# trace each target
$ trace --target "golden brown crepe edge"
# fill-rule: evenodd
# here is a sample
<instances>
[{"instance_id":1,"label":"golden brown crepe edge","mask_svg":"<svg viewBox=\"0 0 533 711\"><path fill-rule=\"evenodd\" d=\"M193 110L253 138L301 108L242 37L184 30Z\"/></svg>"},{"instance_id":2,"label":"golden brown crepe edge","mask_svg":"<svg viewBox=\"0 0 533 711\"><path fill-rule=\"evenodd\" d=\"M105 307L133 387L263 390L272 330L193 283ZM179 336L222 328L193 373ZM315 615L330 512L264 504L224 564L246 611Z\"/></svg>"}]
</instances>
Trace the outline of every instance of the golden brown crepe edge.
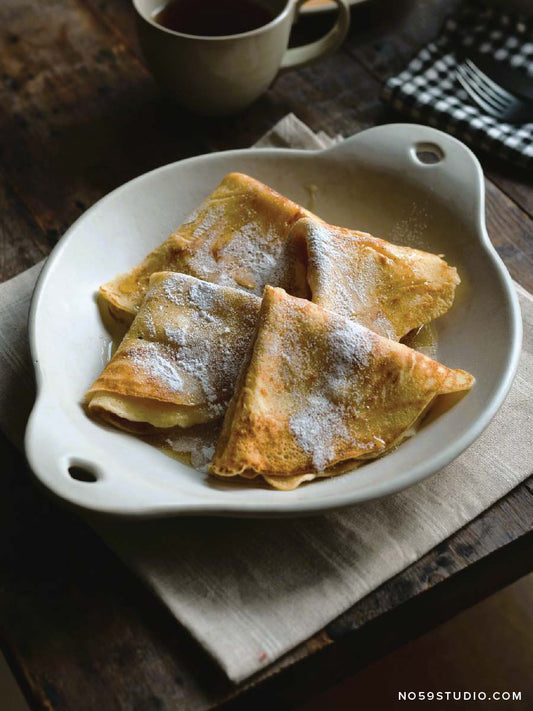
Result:
<instances>
[{"instance_id":1,"label":"golden brown crepe edge","mask_svg":"<svg viewBox=\"0 0 533 711\"><path fill-rule=\"evenodd\" d=\"M104 389L100 382L107 368L120 353L120 346L84 395L84 406L89 413L121 429L135 433L144 430L143 424L149 432L152 428L168 429L176 426L187 427L210 421L214 418L202 415L202 407L186 403L182 397L173 401L153 395L149 398L139 394L134 385L126 389L119 390L109 382ZM211 286L225 293L233 292L235 298L241 301L243 307L257 308L259 314L261 299L255 295L230 286L224 286L207 282ZM152 287L157 284L164 283L167 278L175 274L183 276L186 281L197 282L203 281L189 275L167 271L153 272L149 277L149 287L143 302L149 297ZM126 404L133 404L138 415L137 419L124 414ZM134 325L136 314L130 327L123 337L124 342Z\"/></svg>"},{"instance_id":2,"label":"golden brown crepe edge","mask_svg":"<svg viewBox=\"0 0 533 711\"><path fill-rule=\"evenodd\" d=\"M238 433L232 429L233 419L240 421L243 412L250 409L248 405L250 393L245 384L261 330L262 325L267 318L268 310L274 306L281 293L287 295L283 289L266 286L255 337L251 345L247 361L243 365L233 396L225 416L222 430L213 459L209 468L210 473L223 478L239 476L249 480L261 476L270 484L276 488L293 489L311 478L335 476L342 470L352 469L370 459L380 457L394 449L408 436L408 432L424 417L438 397L451 393L467 391L475 385L475 377L462 369L452 369L406 346L373 333L376 338L406 352L416 353L424 361L435 363L439 366L439 371L445 369L446 375L438 392L428 395L427 401L413 421L398 437L386 447L369 455L363 454L337 460L321 472L307 468L303 471L284 475L279 472L259 471L244 463L222 466L216 460L228 447L232 438L238 439ZM311 302L306 302L314 308L339 318L344 318ZM281 479L286 479L287 486L282 485Z\"/></svg>"},{"instance_id":3,"label":"golden brown crepe edge","mask_svg":"<svg viewBox=\"0 0 533 711\"><path fill-rule=\"evenodd\" d=\"M179 231L190 220L190 216L161 243L148 253L142 260L129 270L119 274L112 279L99 286L99 294L111 317L126 324L131 322L140 307L140 303L132 306L127 303L127 299L121 299L119 293L120 285L131 281L131 291L134 292L133 283L138 275L143 275L152 258L157 258L159 252L165 245L179 236ZM294 207L295 213L291 226L302 217L311 217L319 221L322 221L311 212L294 201L253 177L237 171L233 171L227 174L220 182L204 199L198 209L208 202L212 195L222 187L226 181L236 180L242 182L243 186L251 187L261 193L270 195L286 204ZM187 242L180 245L179 238L174 246L182 251L187 248ZM153 271L165 271L157 268Z\"/></svg>"},{"instance_id":4,"label":"golden brown crepe edge","mask_svg":"<svg viewBox=\"0 0 533 711\"><path fill-rule=\"evenodd\" d=\"M449 264L442 254L438 254L406 245L399 245L369 233L330 224L311 215L302 217L294 223L288 236L285 257L287 263L284 274L282 286L292 295L309 300L331 310L335 310L330 303L321 301L315 293L317 279L309 242L310 233L319 226L332 234L333 241L343 236L350 240L360 238L363 243L385 259L392 255L404 263L405 257L409 256L409 261L414 256L419 255L422 261L426 261L428 257L437 260L433 266L439 265L440 273L436 282L427 281L427 296L431 301L428 310L427 316L410 325L406 332L396 333L398 341L410 331L430 323L444 315L453 305L456 290L461 281L457 268ZM368 328L368 323L362 323Z\"/></svg>"}]
</instances>

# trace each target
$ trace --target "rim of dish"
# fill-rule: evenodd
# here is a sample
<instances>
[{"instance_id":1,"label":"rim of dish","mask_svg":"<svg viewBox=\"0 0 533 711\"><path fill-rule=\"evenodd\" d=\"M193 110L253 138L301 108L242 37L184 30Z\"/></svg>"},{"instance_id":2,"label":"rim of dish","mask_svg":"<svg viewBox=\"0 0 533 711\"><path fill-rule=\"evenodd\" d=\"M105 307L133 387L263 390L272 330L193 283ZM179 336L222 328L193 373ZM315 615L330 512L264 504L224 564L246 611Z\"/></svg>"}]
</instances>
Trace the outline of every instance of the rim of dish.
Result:
<instances>
[{"instance_id":1,"label":"rim of dish","mask_svg":"<svg viewBox=\"0 0 533 711\"><path fill-rule=\"evenodd\" d=\"M507 298L506 304L510 317L511 342L503 376L487 404L476 419L470 424L461 436L436 453L429 464L425 461L415 465L389 481L373 483L359 491L338 493L321 491L321 495L299 501L283 503L283 499L251 503L207 501L187 504L182 508L175 504L164 506L149 504L144 508L120 509L115 505L94 506L88 490L79 490L89 494L88 498L74 498L72 490L63 491L54 478L48 479L37 474L57 494L78 506L115 515L139 518L185 514L276 516L313 513L341 508L395 493L429 477L450 462L474 442L491 421L506 397L515 376L521 352L522 326L518 297L507 269L488 237L484 219L484 190L482 169L473 153L467 148L474 160L481 189L481 198L476 221L479 245L488 255L499 276ZM297 155L308 157L318 154L324 155L342 150L342 143L317 151L285 148L251 149L238 149L192 157L158 167L123 184L104 196L80 216L58 241L47 260L38 278L31 300L28 323L31 356L36 376L37 396L31 412L25 437L25 447L30 454L33 427L45 402L43 388L44 377L40 369L36 334L37 312L41 294L46 285L47 275L61 254L62 247L81 223L108 201L154 174L173 170L178 164L182 167L194 162L216 160L221 156L227 157L249 155L255 152L259 155L276 154ZM383 130L384 126L376 126L346 139L354 143L362 136L371 132ZM461 142L445 133L446 139L465 147ZM433 134L442 132L422 126ZM413 124L390 124L388 126L409 126Z\"/></svg>"}]
</instances>

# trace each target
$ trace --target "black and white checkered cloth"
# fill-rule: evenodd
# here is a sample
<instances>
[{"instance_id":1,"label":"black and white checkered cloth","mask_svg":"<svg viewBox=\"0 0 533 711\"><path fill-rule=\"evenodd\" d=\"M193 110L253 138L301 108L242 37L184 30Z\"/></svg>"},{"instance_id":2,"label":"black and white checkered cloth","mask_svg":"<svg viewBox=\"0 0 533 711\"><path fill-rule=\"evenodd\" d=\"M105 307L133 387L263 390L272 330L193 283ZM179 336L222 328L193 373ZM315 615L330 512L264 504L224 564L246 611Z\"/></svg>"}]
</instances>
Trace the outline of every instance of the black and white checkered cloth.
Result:
<instances>
[{"instance_id":1,"label":"black and white checkered cloth","mask_svg":"<svg viewBox=\"0 0 533 711\"><path fill-rule=\"evenodd\" d=\"M467 53L469 48L507 64L530 76L533 83L533 17L514 15L475 0L463 4L458 13L447 20L439 38L425 46L411 61L404 71L386 81L381 96L397 110L422 123L427 123L454 135L474 148L505 158L529 167L533 166L533 122L519 126L505 123L483 113L470 99L456 78L457 54Z\"/></svg>"}]
</instances>

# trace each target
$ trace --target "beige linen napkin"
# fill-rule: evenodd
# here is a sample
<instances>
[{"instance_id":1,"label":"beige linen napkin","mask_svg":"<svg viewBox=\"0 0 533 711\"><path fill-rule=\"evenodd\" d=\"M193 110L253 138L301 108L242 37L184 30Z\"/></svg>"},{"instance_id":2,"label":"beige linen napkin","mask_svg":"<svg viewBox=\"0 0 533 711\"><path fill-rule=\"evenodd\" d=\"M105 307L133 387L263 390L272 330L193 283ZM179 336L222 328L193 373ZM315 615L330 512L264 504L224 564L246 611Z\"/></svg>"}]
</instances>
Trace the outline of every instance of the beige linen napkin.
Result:
<instances>
[{"instance_id":1,"label":"beige linen napkin","mask_svg":"<svg viewBox=\"0 0 533 711\"><path fill-rule=\"evenodd\" d=\"M531 473L533 439L523 434L532 431L533 359L533 297L517 285L524 321L524 344L519 370L507 400L486 431L462 456L436 475L410 489L378 501L365 503L337 513L303 519L267 520L245 520L206 518L135 522L116 520L91 522L106 542L132 567L177 618L215 658L233 681L240 681L265 666L319 630L390 577L404 569L510 491ZM26 318L31 292L40 269L39 265L0 286L0 426L16 442L21 443L23 421L27 418L33 389L26 331ZM287 117L271 132L268 142L276 145L303 144L312 149L325 145L294 117Z\"/></svg>"}]
</instances>

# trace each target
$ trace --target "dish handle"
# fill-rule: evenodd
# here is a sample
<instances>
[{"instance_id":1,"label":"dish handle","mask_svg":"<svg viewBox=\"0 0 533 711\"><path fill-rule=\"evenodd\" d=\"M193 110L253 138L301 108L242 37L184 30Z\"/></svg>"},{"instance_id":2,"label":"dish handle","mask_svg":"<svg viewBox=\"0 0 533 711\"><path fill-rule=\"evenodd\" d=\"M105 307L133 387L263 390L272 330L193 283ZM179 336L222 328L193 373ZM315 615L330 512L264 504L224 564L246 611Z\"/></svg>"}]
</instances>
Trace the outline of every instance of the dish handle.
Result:
<instances>
[{"instance_id":1,"label":"dish handle","mask_svg":"<svg viewBox=\"0 0 533 711\"><path fill-rule=\"evenodd\" d=\"M89 441L81 434L79 426L76 422L77 413L69 415L57 403L58 397L53 398L44 391L40 392L29 419L25 435L25 447L28 463L39 479L43 483L56 495L74 505L95 511L108 512L112 510L111 503L120 497L124 513L137 510L145 493L142 487L123 487L121 461L109 457L93 440ZM80 411L79 416L84 417L84 413Z\"/></svg>"},{"instance_id":2,"label":"dish handle","mask_svg":"<svg viewBox=\"0 0 533 711\"><path fill-rule=\"evenodd\" d=\"M363 131L328 149L328 153L341 153L346 157L351 155L382 172L400 175L425 192L439 193L444 199L452 204L455 212L460 211L482 228L482 238L489 242L484 225L484 181L482 169L477 158L467 146L448 134L431 127L417 124L388 124Z\"/></svg>"}]
</instances>

